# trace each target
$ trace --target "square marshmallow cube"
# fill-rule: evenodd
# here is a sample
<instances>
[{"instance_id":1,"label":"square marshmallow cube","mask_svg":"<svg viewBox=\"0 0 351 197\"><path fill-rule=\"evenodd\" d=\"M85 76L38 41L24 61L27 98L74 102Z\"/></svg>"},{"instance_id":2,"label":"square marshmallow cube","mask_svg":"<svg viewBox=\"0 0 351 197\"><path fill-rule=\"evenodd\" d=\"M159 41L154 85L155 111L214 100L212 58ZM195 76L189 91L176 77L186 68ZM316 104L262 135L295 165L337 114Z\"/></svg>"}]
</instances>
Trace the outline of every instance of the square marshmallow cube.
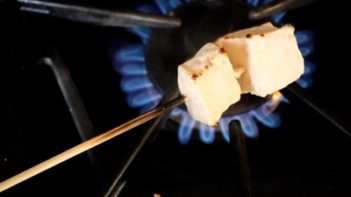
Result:
<instances>
[{"instance_id":1,"label":"square marshmallow cube","mask_svg":"<svg viewBox=\"0 0 351 197\"><path fill-rule=\"evenodd\" d=\"M275 27L270 23L265 23L265 24L227 34L216 41L219 46L224 48L228 55L232 64L236 70L243 70L243 74L240 76L239 81L241 87L242 93L249 93L259 96L264 97L277 91L285 87L298 79L304 73L304 61L300 51L299 50L294 33L294 27L290 25L286 25L280 28Z\"/></svg>"},{"instance_id":2,"label":"square marshmallow cube","mask_svg":"<svg viewBox=\"0 0 351 197\"><path fill-rule=\"evenodd\" d=\"M178 68L178 86L182 95L186 97L186 101L185 103L190 114L194 119L211 126L215 126L218 122L222 114L229 106L238 101L239 101L241 93L240 86L235 76L233 67L225 51L213 43L208 43L201 48L193 58L180 65Z\"/></svg>"}]
</instances>

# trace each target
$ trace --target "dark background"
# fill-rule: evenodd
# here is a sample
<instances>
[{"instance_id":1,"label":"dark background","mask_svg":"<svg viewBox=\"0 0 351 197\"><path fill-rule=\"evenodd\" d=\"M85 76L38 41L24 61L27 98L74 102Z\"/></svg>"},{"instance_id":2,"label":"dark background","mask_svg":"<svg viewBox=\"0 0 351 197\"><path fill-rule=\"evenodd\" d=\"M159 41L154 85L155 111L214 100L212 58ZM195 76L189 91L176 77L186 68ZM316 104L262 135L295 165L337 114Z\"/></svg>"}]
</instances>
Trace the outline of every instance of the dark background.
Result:
<instances>
[{"instance_id":1,"label":"dark background","mask_svg":"<svg viewBox=\"0 0 351 197\"><path fill-rule=\"evenodd\" d=\"M8 1L0 2L0 181L5 179L66 149L79 143L80 139L52 73L48 67L35 65L38 59L47 54L47 49L55 45L69 68L83 100L84 104L98 134L138 115L137 110L129 108L124 95L119 87L120 76L113 70L110 53L121 43L135 42L139 39L122 28L108 28L76 23L38 15L20 13L16 4ZM249 156L257 196L351 196L349 178L351 174L351 140L312 110L300 103L280 107L283 123L279 129L269 129L262 126L259 139L248 139ZM237 181L236 166L232 144L219 141L211 145L205 145L193 139L188 146L179 145L175 132L165 129L156 141L136 162L128 176L128 182L123 196L152 196L153 192L167 196L232 196L236 194L235 182ZM349 114L351 109L349 79L350 56L348 47L349 37L346 29L348 13L344 1L319 1L311 5L289 12L287 19L301 29L312 29L315 33L315 51L311 58L318 65L313 77L313 85L308 92L350 128ZM103 170L99 173L90 164L85 153L76 157L27 181L4 192L3 196L101 196L109 185L137 138L145 129L141 128L104 144L97 148L102 155ZM146 1L129 1L122 4L118 1L105 0L100 2L88 1L73 1L77 3L111 9L133 9L137 3Z\"/></svg>"}]
</instances>

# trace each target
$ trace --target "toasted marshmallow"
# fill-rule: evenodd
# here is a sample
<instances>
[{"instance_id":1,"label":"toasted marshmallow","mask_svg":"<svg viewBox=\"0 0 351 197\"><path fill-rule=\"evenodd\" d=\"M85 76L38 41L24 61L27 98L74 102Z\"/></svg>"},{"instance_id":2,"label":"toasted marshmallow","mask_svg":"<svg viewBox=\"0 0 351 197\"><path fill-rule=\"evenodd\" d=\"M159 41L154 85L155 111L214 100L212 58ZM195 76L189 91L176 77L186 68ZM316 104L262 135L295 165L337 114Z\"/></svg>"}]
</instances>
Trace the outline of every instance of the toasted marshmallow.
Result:
<instances>
[{"instance_id":1,"label":"toasted marshmallow","mask_svg":"<svg viewBox=\"0 0 351 197\"><path fill-rule=\"evenodd\" d=\"M235 76L235 72L225 51L213 43L208 43L201 48L195 56L178 67L178 84L181 94L187 98L185 103L190 114L194 119L211 126L216 126L223 112L232 104L240 100L241 88Z\"/></svg>"},{"instance_id":2,"label":"toasted marshmallow","mask_svg":"<svg viewBox=\"0 0 351 197\"><path fill-rule=\"evenodd\" d=\"M241 87L242 93L249 93L259 96L264 97L277 91L285 87L298 79L304 73L304 61L298 46L297 41L294 35L294 27L290 25L286 25L280 28L275 27L270 23L265 23L265 24L227 34L216 41L217 45L225 49L235 70L243 70L243 74L240 76L239 81Z\"/></svg>"}]
</instances>

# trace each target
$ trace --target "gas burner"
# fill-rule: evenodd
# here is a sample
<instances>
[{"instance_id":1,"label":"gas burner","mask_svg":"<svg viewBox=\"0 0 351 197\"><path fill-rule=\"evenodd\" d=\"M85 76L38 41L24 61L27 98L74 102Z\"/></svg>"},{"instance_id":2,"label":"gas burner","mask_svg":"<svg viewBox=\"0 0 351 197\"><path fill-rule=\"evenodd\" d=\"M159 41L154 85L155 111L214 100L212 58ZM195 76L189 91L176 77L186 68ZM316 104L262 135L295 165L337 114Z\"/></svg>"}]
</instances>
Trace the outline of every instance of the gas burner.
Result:
<instances>
[{"instance_id":1,"label":"gas burner","mask_svg":"<svg viewBox=\"0 0 351 197\"><path fill-rule=\"evenodd\" d=\"M224 6L206 7L206 5L193 2L187 2L178 0L164 1L155 0L155 5L142 5L137 8L138 11L149 13L161 13L165 15L175 15L182 19L182 27L177 29L157 29L151 32L150 28L140 27L129 28L129 31L138 36L142 43L135 43L120 48L115 55L115 68L123 77L121 84L122 89L127 95L128 104L132 107L139 108L142 113L155 107L166 92L177 88L176 78L177 66L193 55L203 44L216 38L228 32L248 27L263 22L259 21L252 22L248 17L248 11L250 7L255 7L272 2L268 0L247 0L245 5L238 2L233 6ZM257 121L270 128L276 128L280 126L280 116L273 112L281 102L289 102L279 91L270 97L264 99L249 95L244 95L240 102L230 107L224 114L219 123L219 127L213 128L198 122L191 118L184 107L175 108L170 115L170 119L180 124L178 128L178 136L180 143L187 144L191 138L195 129L199 130L199 136L202 142L209 144L214 142L216 133L221 133L222 137L226 142L230 141L228 125L234 120L239 120L244 134L252 139L258 136ZM312 75L316 65L307 58L314 50L313 35L311 31L302 31L298 30L295 32L300 50L305 59L305 71L303 75L297 82L301 87L306 88L310 87L312 83ZM286 11L271 16L270 20L277 25L283 24Z\"/></svg>"},{"instance_id":2,"label":"gas burner","mask_svg":"<svg viewBox=\"0 0 351 197\"><path fill-rule=\"evenodd\" d=\"M98 196L104 192L104 196L213 196L269 196L303 195L350 196L345 179L350 173L349 140L335 130L339 130L351 138L351 134L336 114L328 111L319 103L330 99L337 109L343 109L342 116L347 117L348 95L325 94L325 87L332 86L337 93L345 90L344 79L348 77L344 65L333 70L328 67L338 61L342 64L347 58L347 50L328 50L332 47L337 49L344 38L338 39L339 32L319 22L329 19L339 20L334 14L325 15L325 8L341 13L339 4L322 3L308 9L290 13L287 18L320 31L316 40L319 50L313 55L319 67L315 77L317 82L309 92L302 89L311 86L311 74L315 68L313 63L306 59L313 50L313 34L309 31L297 31L296 35L301 50L305 57L305 73L299 81L264 99L244 94L243 102L233 106L224 114L218 129L208 127L191 119L184 106L176 108L171 114L163 111L177 91L166 92L169 88L176 87L175 83L169 83L171 77L175 77L174 73L167 73L164 65L168 58L176 58L180 61L191 56L205 40L235 28L218 27L213 34L196 34L200 27L193 29L203 10L221 10L225 2L232 4L240 0L196 0L192 2L175 0L154 0L155 4L143 5L138 8L145 13L124 10L114 11L93 7L36 0L0 1L1 24L6 25L0 31L5 56L2 63L5 94L2 98L0 114L4 116L0 157L1 175L0 191L29 178L33 174L27 173L7 179L16 173L42 161L46 155L52 156L76 143L75 149L83 146L80 141L88 139L93 143L112 137L110 131L101 132L125 121L130 116L135 116L135 110L131 110L130 105L138 108L143 112L156 106L162 107L130 121L135 126L141 124L138 120L161 115L118 139L79 156L59 168L54 168L31 181L27 181L2 194L9 196L40 196L47 195L45 188L60 196ZM240 5L244 9L250 9L248 22L272 15L271 6L294 2L304 3L314 0L296 0L276 1L268 6L262 4L269 2L252 0ZM115 86L119 76L112 72L110 62L106 60L106 42L110 38L122 43L131 38L138 41L124 46L114 44L120 49L115 55L115 67L123 78L121 84L128 97L129 107L124 101L124 94ZM174 44L166 38L169 32L176 32L188 27L186 35L174 36L181 41L187 37L188 43L175 42L177 47L183 47L182 54L174 53L157 60L155 51L166 52L171 49L164 46L155 47L152 42L159 44L155 37ZM281 128L282 132L262 133L259 140L245 139L245 135L251 137L258 136L258 126L262 123L269 128L279 127L280 117L275 110L282 102L292 103L279 108L284 111L285 123ZM286 13L279 13L270 19L279 26ZM187 10L200 12L190 19L180 14ZM88 23L81 26L64 20L47 20L48 16L79 22ZM125 27L138 37L127 33L121 28L103 28L94 26ZM167 77L161 78L157 69L164 69ZM141 27L167 28L169 30L149 29ZM129 127L121 126L113 129L118 131ZM166 129L159 129L167 119ZM159 66L149 61L160 61ZM33 12L43 17L31 16ZM173 64L172 69L176 68L176 60ZM40 170L48 170L39 165ZM1 7L2 3L11 6ZM213 17L222 17L220 13ZM315 101L313 95L319 97Z\"/></svg>"}]
</instances>

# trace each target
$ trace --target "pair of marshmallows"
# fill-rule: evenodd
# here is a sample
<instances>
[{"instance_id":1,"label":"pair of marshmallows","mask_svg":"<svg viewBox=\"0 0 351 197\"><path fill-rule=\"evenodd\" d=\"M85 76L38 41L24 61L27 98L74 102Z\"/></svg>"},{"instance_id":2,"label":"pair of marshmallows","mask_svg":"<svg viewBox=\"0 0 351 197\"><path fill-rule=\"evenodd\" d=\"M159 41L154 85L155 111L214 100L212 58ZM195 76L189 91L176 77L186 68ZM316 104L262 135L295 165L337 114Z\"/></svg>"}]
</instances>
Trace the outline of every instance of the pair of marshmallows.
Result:
<instances>
[{"instance_id":1,"label":"pair of marshmallows","mask_svg":"<svg viewBox=\"0 0 351 197\"><path fill-rule=\"evenodd\" d=\"M178 66L178 84L181 94L186 97L186 105L189 113L194 119L211 126L216 126L222 114L231 105L239 101L242 93L250 93L257 96L264 97L277 91L285 87L299 78L304 73L304 60L298 48L293 25L286 25L280 28L275 27L270 23L266 23L261 25L227 34L219 39L214 43L207 43L197 52L193 58Z\"/></svg>"}]
</instances>

